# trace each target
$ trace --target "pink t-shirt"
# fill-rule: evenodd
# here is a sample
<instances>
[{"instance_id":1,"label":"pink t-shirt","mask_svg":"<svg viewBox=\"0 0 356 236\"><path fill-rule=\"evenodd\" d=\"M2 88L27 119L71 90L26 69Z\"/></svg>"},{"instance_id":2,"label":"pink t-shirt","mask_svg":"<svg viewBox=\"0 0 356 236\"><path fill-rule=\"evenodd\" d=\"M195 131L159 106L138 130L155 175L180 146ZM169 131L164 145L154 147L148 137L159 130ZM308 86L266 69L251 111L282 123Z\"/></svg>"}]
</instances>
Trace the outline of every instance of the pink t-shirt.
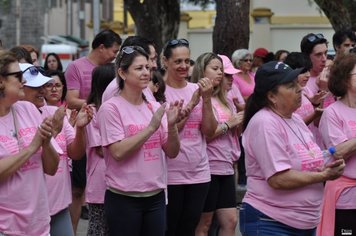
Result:
<instances>
[{"instance_id":1,"label":"pink t-shirt","mask_svg":"<svg viewBox=\"0 0 356 236\"><path fill-rule=\"evenodd\" d=\"M237 98L237 99L240 105L241 104L245 104L245 101L238 87L234 84L232 84L232 86L231 90L228 91L227 96L228 100L232 101L233 103L233 99L236 98Z\"/></svg>"},{"instance_id":2,"label":"pink t-shirt","mask_svg":"<svg viewBox=\"0 0 356 236\"><path fill-rule=\"evenodd\" d=\"M118 95L120 90L117 83L117 78L116 78L112 80L106 88L102 96L102 103L103 103L113 97ZM153 95L152 91L147 87L142 91L148 101L156 101L155 97Z\"/></svg>"},{"instance_id":3,"label":"pink t-shirt","mask_svg":"<svg viewBox=\"0 0 356 236\"><path fill-rule=\"evenodd\" d=\"M63 153L59 155L60 159L57 171L55 176L45 175L49 202L50 214L51 216L54 215L62 210L67 208L72 201L71 186L70 170L69 163L69 158L67 152L67 146L74 140L75 136L75 130L70 124L67 117L65 115L64 119L62 131L58 134L55 140L63 151ZM53 115L58 108L54 106L44 106L39 109L42 110L42 117L44 118Z\"/></svg>"},{"instance_id":4,"label":"pink t-shirt","mask_svg":"<svg viewBox=\"0 0 356 236\"><path fill-rule=\"evenodd\" d=\"M234 136L230 130L228 132L217 137L213 140L207 144L207 154L209 159L210 171L212 175L233 175L234 173L233 162L237 161L240 155L240 147L238 143L238 138L235 134ZM214 113L218 123L223 123L227 121L231 118L233 112L237 112L236 111L233 104L228 104L232 110L232 112L227 112L223 110L222 105L218 102L216 98L212 98L212 102Z\"/></svg>"},{"instance_id":5,"label":"pink t-shirt","mask_svg":"<svg viewBox=\"0 0 356 236\"><path fill-rule=\"evenodd\" d=\"M87 57L82 57L70 63L67 68L65 72L65 76L67 84L67 89L70 90L78 90L79 92L79 98L82 99L87 99L91 89L92 73L93 69L97 66L96 65L89 61Z\"/></svg>"},{"instance_id":6,"label":"pink t-shirt","mask_svg":"<svg viewBox=\"0 0 356 236\"><path fill-rule=\"evenodd\" d=\"M165 163L166 159L163 155L162 146L167 140L168 135L167 120L165 114L162 119L160 128L151 136L148 139L139 150L126 159L119 161L115 160L108 149L108 145L132 136L140 132L148 126L152 118L153 114L160 106L158 102L143 103L139 105L133 105L120 96L115 96L104 103L100 108L98 114L99 126L105 160L107 168L105 177L107 186L125 192L144 192L153 191L161 189L165 189L167 185Z\"/></svg>"},{"instance_id":7,"label":"pink t-shirt","mask_svg":"<svg viewBox=\"0 0 356 236\"><path fill-rule=\"evenodd\" d=\"M202 101L200 101L198 105L192 110L183 128L179 133L180 143L181 145L179 155L174 159L168 159L168 185L192 184L210 182L210 169L206 149L207 147L205 138L201 132L202 114ZM183 99L184 101L183 107L190 101L193 94L198 88L197 84L187 82L189 83L183 88L177 89L166 85L166 89L165 93L167 102L172 102Z\"/></svg>"},{"instance_id":8,"label":"pink t-shirt","mask_svg":"<svg viewBox=\"0 0 356 236\"><path fill-rule=\"evenodd\" d=\"M250 204L265 214L278 221L293 227L301 229L310 229L316 227L319 222L320 216L320 210L323 193L323 183L313 184L293 190L277 190L271 187L267 182L270 177L279 172L290 169L307 172L315 171L324 165L324 162L321 151L317 144L313 140L313 136L299 115L293 114L291 119L283 119L269 109L265 108L256 113L250 121L243 135L242 140L245 150L247 178L247 192L243 201Z\"/></svg>"},{"instance_id":9,"label":"pink t-shirt","mask_svg":"<svg viewBox=\"0 0 356 236\"><path fill-rule=\"evenodd\" d=\"M251 81L250 82L246 82L241 76L240 73L233 75L233 82L239 89L242 95L242 96L247 97L251 95L253 93L255 85L255 80L254 78L256 73L250 72L248 74L251 79Z\"/></svg>"},{"instance_id":10,"label":"pink t-shirt","mask_svg":"<svg viewBox=\"0 0 356 236\"><path fill-rule=\"evenodd\" d=\"M96 147L101 147L101 138L99 128L99 123L97 119L97 114L95 109L93 118L90 123L86 127L86 144L87 164L86 169L87 181L85 197L86 197L86 202L91 203L100 204L104 204L104 197L106 189L105 176L106 166L104 158L98 155L96 151Z\"/></svg>"},{"instance_id":11,"label":"pink t-shirt","mask_svg":"<svg viewBox=\"0 0 356 236\"><path fill-rule=\"evenodd\" d=\"M41 150L39 150L10 177L0 183L0 231L6 235L37 236L48 235L50 228L50 219L48 201L44 173L41 155ZM13 132L15 129L15 124L12 112L0 118L0 134L0 159L16 154L22 149L30 144L37 130L38 125L42 122L41 114L33 104L25 101L19 101L12 105L17 121L18 140L14 137Z\"/></svg>"},{"instance_id":12,"label":"pink t-shirt","mask_svg":"<svg viewBox=\"0 0 356 236\"><path fill-rule=\"evenodd\" d=\"M356 137L356 108L350 108L340 101L336 101L336 102L332 104L326 109L324 111L320 121L319 129L322 136L324 142L326 146L336 146L336 145ZM349 188L343 191L337 202L336 209L356 209L356 188ZM356 155L352 155L346 162L346 166L343 175L356 181Z\"/></svg>"},{"instance_id":13,"label":"pink t-shirt","mask_svg":"<svg viewBox=\"0 0 356 236\"><path fill-rule=\"evenodd\" d=\"M314 96L320 89L316 82L317 81L317 77L310 77L307 83L307 84L303 89L306 94L310 97ZM323 106L321 107L325 108L327 107L336 101L336 100L330 91L326 96L323 102Z\"/></svg>"}]
</instances>

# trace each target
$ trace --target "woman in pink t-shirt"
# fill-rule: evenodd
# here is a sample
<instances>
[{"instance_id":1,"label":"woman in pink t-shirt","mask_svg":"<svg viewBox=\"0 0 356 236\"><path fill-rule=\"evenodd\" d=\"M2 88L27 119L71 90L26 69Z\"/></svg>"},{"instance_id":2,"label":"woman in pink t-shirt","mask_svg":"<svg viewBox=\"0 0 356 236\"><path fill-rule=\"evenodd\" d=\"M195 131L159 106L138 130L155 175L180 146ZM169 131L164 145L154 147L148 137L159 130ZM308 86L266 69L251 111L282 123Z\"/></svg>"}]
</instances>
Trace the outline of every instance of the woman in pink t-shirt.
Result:
<instances>
[{"instance_id":1,"label":"woman in pink t-shirt","mask_svg":"<svg viewBox=\"0 0 356 236\"><path fill-rule=\"evenodd\" d=\"M252 65L252 60L253 60L251 52L250 52L246 49L237 49L232 55L232 62L235 67L236 68L240 70L234 75L233 76L233 82L239 89L244 99L247 100L250 95L252 94L255 84L255 79L254 81L255 74L251 71Z\"/></svg>"},{"instance_id":2,"label":"woman in pink t-shirt","mask_svg":"<svg viewBox=\"0 0 356 236\"><path fill-rule=\"evenodd\" d=\"M93 71L92 76L92 82L91 89L86 103L93 105L94 113L92 121L86 126L86 140L87 144L86 147L87 161L86 170L87 182L85 192L86 202L88 203L89 213L89 218L87 236L98 236L96 235L107 236L109 233L106 218L104 211L104 198L106 189L105 176L106 167L102 149L100 132L99 129L99 122L97 119L97 112L101 105L102 95L108 85L116 76L114 64L110 63L96 67Z\"/></svg>"},{"instance_id":3,"label":"woman in pink t-shirt","mask_svg":"<svg viewBox=\"0 0 356 236\"><path fill-rule=\"evenodd\" d=\"M217 123L212 110L211 95L212 97L213 87L210 79L206 78L201 79L198 84L187 82L188 73L190 65L190 55L189 42L185 39L174 39L167 42L164 47L162 60L165 70L166 92L166 98L168 102L173 102L176 100L183 100L186 117L179 122L178 126L181 145L180 151L177 159L168 159L168 194L167 217L167 235L194 235L196 226L198 225L208 191L210 180L210 171L206 147L206 136L212 136L217 128Z\"/></svg>"},{"instance_id":4,"label":"woman in pink t-shirt","mask_svg":"<svg viewBox=\"0 0 356 236\"><path fill-rule=\"evenodd\" d=\"M182 104L178 102L172 103L168 107L166 103L162 105L153 101L148 102L143 95L143 91L148 85L150 78L150 70L147 53L139 46L127 46L122 48L116 59L117 76L120 90L119 94L113 97L102 104L97 115L102 143L104 157L106 162L106 180L107 190L105 194L104 207L108 222L110 235L165 235L165 197L164 190L167 186L167 174L165 153L167 157L174 158L178 155L180 144L178 136L177 122Z\"/></svg>"},{"instance_id":5,"label":"woman in pink t-shirt","mask_svg":"<svg viewBox=\"0 0 356 236\"><path fill-rule=\"evenodd\" d=\"M22 78L22 72L14 55L6 50L0 51L0 193L0 235L18 235L41 236L48 236L50 229L50 222L48 202L44 174L55 175L58 166L59 158L57 151L53 147L50 141L52 137L53 127L56 124L51 117L43 118L34 105L28 102L18 101L24 97L23 85L26 81Z\"/></svg>"},{"instance_id":6,"label":"woman in pink t-shirt","mask_svg":"<svg viewBox=\"0 0 356 236\"><path fill-rule=\"evenodd\" d=\"M297 82L298 75L302 72L303 68L293 70L287 65L281 62L272 61L264 64L257 70L255 79L256 85L253 93L247 101L243 126L244 130L242 139L246 157L247 183L247 190L240 211L240 230L243 235L314 235L320 218L320 209L323 192L323 181L335 179L342 175L345 164L343 160L337 160L325 165L321 150L315 142L313 136L300 116L294 114L301 104L301 88Z\"/></svg>"},{"instance_id":7,"label":"woman in pink t-shirt","mask_svg":"<svg viewBox=\"0 0 356 236\"><path fill-rule=\"evenodd\" d=\"M237 132L237 128L242 122L243 112L237 114L232 102L229 102L226 96L227 92L222 82L224 78L224 72L222 59L217 55L213 53L204 53L197 58L193 71L191 79L193 82L198 81L203 78L209 78L214 88L211 100L215 117L219 124L213 136L207 138L207 154L209 159L209 163L211 175L211 180L207 197L205 201L203 212L200 217L200 221L196 229L196 235L207 235L213 218L215 212L220 227L219 234L228 235L235 235L235 231L237 220L234 173L233 163L238 159L240 150L238 142Z\"/></svg>"},{"instance_id":8,"label":"woman in pink t-shirt","mask_svg":"<svg viewBox=\"0 0 356 236\"><path fill-rule=\"evenodd\" d=\"M312 65L310 58L303 53L297 52L291 52L286 58L284 63L288 65L293 69L304 68L301 74L298 75L298 82L301 87L304 88L309 80L310 74L309 70L311 69ZM300 115L306 124L307 125L311 124L314 120L319 119L321 115L323 110L317 106L312 105L315 104L320 104L322 100L322 96L317 96L312 99L307 96L303 90L302 92L302 101L301 105L295 112ZM312 132L314 125L309 126Z\"/></svg>"},{"instance_id":9,"label":"woman in pink t-shirt","mask_svg":"<svg viewBox=\"0 0 356 236\"><path fill-rule=\"evenodd\" d=\"M341 98L326 108L320 120L319 129L325 145L330 146L340 145L340 152L344 155L340 156L337 152L334 156L338 158L342 157L346 163L345 170L341 178L326 182L321 223L318 228L318 235L322 236L337 235L342 235L342 232L356 232L356 227L355 223L356 215L356 129L356 54L350 54L342 57L338 57L331 68L328 86L330 91L336 96Z\"/></svg>"},{"instance_id":10,"label":"woman in pink t-shirt","mask_svg":"<svg viewBox=\"0 0 356 236\"><path fill-rule=\"evenodd\" d=\"M33 103L42 114L42 117L53 116L53 119L63 119L62 127L55 127L54 137L56 142L63 151L60 155L60 159L57 171L54 176L50 176L46 175L46 182L49 204L49 210L51 218L50 227L51 225L50 234L54 236L67 235L74 235L68 207L71 202L71 188L69 162L69 158L76 160L81 159L85 152L85 126L90 122L92 115L91 107L84 105L77 115L75 129L70 125L66 116L65 107L50 106L46 105L44 97L48 91L47 88L54 85L51 77L43 76L33 65L25 63L20 63L20 67L24 73L23 74L25 80L24 89L25 96L24 100Z\"/></svg>"}]
</instances>

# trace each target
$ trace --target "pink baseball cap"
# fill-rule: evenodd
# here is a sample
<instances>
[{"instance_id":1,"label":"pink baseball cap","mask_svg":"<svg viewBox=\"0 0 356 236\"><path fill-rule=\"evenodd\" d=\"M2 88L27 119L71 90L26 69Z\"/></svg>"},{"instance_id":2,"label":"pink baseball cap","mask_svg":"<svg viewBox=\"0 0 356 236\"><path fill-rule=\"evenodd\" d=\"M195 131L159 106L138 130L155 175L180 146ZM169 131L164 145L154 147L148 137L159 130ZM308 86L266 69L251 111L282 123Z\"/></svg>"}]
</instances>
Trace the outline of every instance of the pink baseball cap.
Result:
<instances>
[{"instance_id":1,"label":"pink baseball cap","mask_svg":"<svg viewBox=\"0 0 356 236\"><path fill-rule=\"evenodd\" d=\"M239 70L234 67L231 61L227 56L218 54L218 56L222 59L223 63L224 71L225 74L229 74L231 75L235 74L239 72Z\"/></svg>"}]
</instances>

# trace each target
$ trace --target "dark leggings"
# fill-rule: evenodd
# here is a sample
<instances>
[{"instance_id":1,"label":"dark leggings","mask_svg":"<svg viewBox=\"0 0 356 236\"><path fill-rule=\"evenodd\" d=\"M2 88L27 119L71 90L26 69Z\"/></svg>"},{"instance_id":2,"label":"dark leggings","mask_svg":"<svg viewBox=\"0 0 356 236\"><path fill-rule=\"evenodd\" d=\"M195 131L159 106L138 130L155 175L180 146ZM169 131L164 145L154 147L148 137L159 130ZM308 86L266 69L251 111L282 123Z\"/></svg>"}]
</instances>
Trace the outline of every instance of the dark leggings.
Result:
<instances>
[{"instance_id":1,"label":"dark leggings","mask_svg":"<svg viewBox=\"0 0 356 236\"><path fill-rule=\"evenodd\" d=\"M206 183L197 184L179 185L168 185L168 194L167 217L167 231L166 236L194 236L196 227L199 222L201 214L203 210L205 200L208 193L209 187L210 182Z\"/></svg>"},{"instance_id":2,"label":"dark leggings","mask_svg":"<svg viewBox=\"0 0 356 236\"><path fill-rule=\"evenodd\" d=\"M335 236L348 235L356 235L356 222L355 224L356 218L356 209L336 209L335 220L335 230L334 234Z\"/></svg>"},{"instance_id":3,"label":"dark leggings","mask_svg":"<svg viewBox=\"0 0 356 236\"><path fill-rule=\"evenodd\" d=\"M150 197L131 197L114 193L108 190L106 190L105 197L104 208L107 219L110 235L117 236L115 235L130 236L163 236L165 232L166 217L165 212L166 212L164 191Z\"/></svg>"}]
</instances>

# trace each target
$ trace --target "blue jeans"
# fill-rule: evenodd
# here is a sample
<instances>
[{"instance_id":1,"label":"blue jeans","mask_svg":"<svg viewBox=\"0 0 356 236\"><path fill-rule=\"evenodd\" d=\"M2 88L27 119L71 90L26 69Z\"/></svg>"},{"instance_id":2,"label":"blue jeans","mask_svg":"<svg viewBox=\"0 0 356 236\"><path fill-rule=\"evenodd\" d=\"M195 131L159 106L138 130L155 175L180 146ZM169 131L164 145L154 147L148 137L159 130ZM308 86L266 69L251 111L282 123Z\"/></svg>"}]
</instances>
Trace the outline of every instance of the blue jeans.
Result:
<instances>
[{"instance_id":1,"label":"blue jeans","mask_svg":"<svg viewBox=\"0 0 356 236\"><path fill-rule=\"evenodd\" d=\"M302 229L297 229L277 221L264 214L250 205L246 203L242 203L240 210L240 231L243 236L315 236L316 230L315 228L306 230Z\"/></svg>"}]
</instances>

